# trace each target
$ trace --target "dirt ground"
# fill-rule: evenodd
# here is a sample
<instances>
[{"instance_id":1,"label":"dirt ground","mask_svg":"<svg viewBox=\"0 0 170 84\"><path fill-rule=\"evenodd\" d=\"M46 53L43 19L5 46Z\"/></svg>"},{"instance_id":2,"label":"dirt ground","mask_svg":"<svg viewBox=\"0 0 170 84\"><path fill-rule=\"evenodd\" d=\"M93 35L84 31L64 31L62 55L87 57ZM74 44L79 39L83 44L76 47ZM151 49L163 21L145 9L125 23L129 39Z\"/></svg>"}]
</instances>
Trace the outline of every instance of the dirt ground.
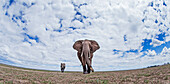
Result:
<instances>
[{"instance_id":1,"label":"dirt ground","mask_svg":"<svg viewBox=\"0 0 170 84\"><path fill-rule=\"evenodd\" d=\"M55 71L50 71L36 70L20 68L10 66L6 65L0 64L0 84L170 84L170 64L161 66L143 69L133 70L119 71L101 72L94 72L90 74L82 74L82 72L65 72L63 73Z\"/></svg>"}]
</instances>

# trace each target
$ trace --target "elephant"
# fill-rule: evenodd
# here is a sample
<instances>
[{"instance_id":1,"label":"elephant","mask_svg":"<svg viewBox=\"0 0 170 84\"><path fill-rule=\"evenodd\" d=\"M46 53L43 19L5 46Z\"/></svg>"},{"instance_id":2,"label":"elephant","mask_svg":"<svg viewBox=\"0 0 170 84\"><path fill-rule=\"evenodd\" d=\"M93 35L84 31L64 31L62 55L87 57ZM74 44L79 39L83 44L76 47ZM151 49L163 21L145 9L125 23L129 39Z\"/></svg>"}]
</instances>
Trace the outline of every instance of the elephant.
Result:
<instances>
[{"instance_id":1,"label":"elephant","mask_svg":"<svg viewBox=\"0 0 170 84\"><path fill-rule=\"evenodd\" d=\"M92 40L84 39L86 40L79 40L74 43L73 48L78 51L77 54L78 57L83 67L83 74L89 74L91 71L94 72L94 69L92 67L92 63L93 53L100 48L100 47L96 41ZM88 69L87 71L86 69L86 64Z\"/></svg>"},{"instance_id":2,"label":"elephant","mask_svg":"<svg viewBox=\"0 0 170 84\"><path fill-rule=\"evenodd\" d=\"M65 68L65 63L61 63L61 67L60 65L61 69L62 74L63 73Z\"/></svg>"}]
</instances>

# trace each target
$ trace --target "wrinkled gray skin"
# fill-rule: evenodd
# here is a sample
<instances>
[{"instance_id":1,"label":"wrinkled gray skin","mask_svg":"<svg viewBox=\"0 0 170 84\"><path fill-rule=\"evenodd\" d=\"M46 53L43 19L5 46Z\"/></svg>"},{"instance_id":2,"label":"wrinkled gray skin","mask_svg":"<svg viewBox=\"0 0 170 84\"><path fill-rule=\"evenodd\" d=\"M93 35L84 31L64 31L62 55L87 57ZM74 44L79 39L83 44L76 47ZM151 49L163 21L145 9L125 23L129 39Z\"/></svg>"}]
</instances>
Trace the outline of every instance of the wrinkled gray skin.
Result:
<instances>
[{"instance_id":1,"label":"wrinkled gray skin","mask_svg":"<svg viewBox=\"0 0 170 84\"><path fill-rule=\"evenodd\" d=\"M82 64L83 68L83 73L86 74L92 72L90 71L94 72L94 71L91 65L92 63L93 53L100 48L97 42L93 40L89 40L85 39L86 40L79 40L74 43L73 48L78 51L77 54L79 59ZM86 66L86 64L88 69L87 71Z\"/></svg>"}]
</instances>

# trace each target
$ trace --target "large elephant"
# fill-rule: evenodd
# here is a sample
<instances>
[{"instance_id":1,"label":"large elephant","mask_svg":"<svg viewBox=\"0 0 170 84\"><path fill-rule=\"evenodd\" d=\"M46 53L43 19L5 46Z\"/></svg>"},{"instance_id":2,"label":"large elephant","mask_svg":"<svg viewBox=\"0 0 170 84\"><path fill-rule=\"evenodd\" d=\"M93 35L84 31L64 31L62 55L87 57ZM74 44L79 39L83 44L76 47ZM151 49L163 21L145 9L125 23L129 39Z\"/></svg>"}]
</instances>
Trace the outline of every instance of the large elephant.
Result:
<instances>
[{"instance_id":1,"label":"large elephant","mask_svg":"<svg viewBox=\"0 0 170 84\"><path fill-rule=\"evenodd\" d=\"M86 40L79 40L74 43L73 48L78 51L77 54L77 55L79 59L82 64L83 68L83 73L85 74L90 73L90 71L94 72L94 70L91 65L92 65L92 63L93 53L100 48L100 47L97 42L93 40L89 40L85 39ZM87 63L88 70L86 70L86 65Z\"/></svg>"}]
</instances>

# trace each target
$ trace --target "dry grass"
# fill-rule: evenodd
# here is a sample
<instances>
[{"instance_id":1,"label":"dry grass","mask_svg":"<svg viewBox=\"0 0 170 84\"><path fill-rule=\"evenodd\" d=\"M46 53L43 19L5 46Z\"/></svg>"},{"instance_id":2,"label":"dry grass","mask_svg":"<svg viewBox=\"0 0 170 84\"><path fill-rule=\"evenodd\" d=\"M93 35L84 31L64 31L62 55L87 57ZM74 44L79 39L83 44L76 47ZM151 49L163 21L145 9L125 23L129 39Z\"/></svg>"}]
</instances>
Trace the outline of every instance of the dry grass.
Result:
<instances>
[{"instance_id":1,"label":"dry grass","mask_svg":"<svg viewBox=\"0 0 170 84\"><path fill-rule=\"evenodd\" d=\"M142 69L137 70L119 71L101 72L96 72L89 74L83 74L80 72L67 72L63 73L55 71L36 70L30 69L20 68L6 65L0 64L0 84L85 84L83 83L91 84L170 84L170 64L157 67Z\"/></svg>"}]
</instances>

